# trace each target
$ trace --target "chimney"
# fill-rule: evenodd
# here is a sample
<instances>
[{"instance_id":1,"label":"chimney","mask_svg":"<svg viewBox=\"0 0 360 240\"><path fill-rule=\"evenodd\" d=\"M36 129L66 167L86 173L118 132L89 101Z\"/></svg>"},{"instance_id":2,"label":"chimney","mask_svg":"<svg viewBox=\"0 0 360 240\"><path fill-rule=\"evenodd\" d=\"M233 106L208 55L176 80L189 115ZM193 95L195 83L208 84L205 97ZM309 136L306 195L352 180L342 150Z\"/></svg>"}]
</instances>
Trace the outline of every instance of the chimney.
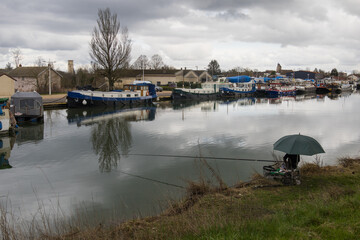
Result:
<instances>
[{"instance_id":1,"label":"chimney","mask_svg":"<svg viewBox=\"0 0 360 240\"><path fill-rule=\"evenodd\" d=\"M74 74L74 69L73 60L68 60L68 73L73 74Z\"/></svg>"}]
</instances>

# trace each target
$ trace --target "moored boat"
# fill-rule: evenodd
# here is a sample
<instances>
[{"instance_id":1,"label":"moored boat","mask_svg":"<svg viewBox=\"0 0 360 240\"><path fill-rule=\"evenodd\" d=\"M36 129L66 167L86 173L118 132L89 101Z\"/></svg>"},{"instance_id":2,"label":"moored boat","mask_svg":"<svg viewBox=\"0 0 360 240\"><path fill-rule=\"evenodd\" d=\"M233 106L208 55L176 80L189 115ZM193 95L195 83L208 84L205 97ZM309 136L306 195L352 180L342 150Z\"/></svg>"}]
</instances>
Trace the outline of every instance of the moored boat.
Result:
<instances>
[{"instance_id":1,"label":"moored boat","mask_svg":"<svg viewBox=\"0 0 360 240\"><path fill-rule=\"evenodd\" d=\"M0 100L0 135L7 135L10 133L11 127L10 115L9 110L4 107L7 105L8 98L3 98L1 99Z\"/></svg>"},{"instance_id":2,"label":"moored boat","mask_svg":"<svg viewBox=\"0 0 360 240\"><path fill-rule=\"evenodd\" d=\"M316 87L314 83L309 81L300 81L302 82L297 82L295 86L296 90L296 94L314 93L316 92Z\"/></svg>"},{"instance_id":3,"label":"moored boat","mask_svg":"<svg viewBox=\"0 0 360 240\"><path fill-rule=\"evenodd\" d=\"M107 92L84 90L69 91L67 95L67 103L68 107L72 108L76 107L97 106L114 106L118 107L142 105L151 104L157 97L155 85L147 81L136 81L132 84L124 85L124 91L113 91Z\"/></svg>"},{"instance_id":4,"label":"moored boat","mask_svg":"<svg viewBox=\"0 0 360 240\"><path fill-rule=\"evenodd\" d=\"M235 76L237 77L232 77L226 78L230 81L230 86L221 88L222 93L222 97L243 97L252 96L256 91L256 82L251 78L247 76Z\"/></svg>"},{"instance_id":5,"label":"moored boat","mask_svg":"<svg viewBox=\"0 0 360 240\"><path fill-rule=\"evenodd\" d=\"M16 121L21 122L26 121L39 122L43 121L44 114L43 109L43 101L42 96L38 93L34 91L35 92L17 92L11 96L11 101L10 110L15 117Z\"/></svg>"},{"instance_id":6,"label":"moored boat","mask_svg":"<svg viewBox=\"0 0 360 240\"><path fill-rule=\"evenodd\" d=\"M295 86L283 85L280 83L270 83L268 87L267 87L265 91L266 95L270 97L289 96L295 96L296 94L296 90Z\"/></svg>"},{"instance_id":7,"label":"moored boat","mask_svg":"<svg viewBox=\"0 0 360 240\"><path fill-rule=\"evenodd\" d=\"M221 89L226 88L224 87L229 87L229 83L223 82L204 82L206 83L202 83L202 88L189 89L181 88L175 88L172 93L171 97L175 100L201 100L216 99L221 97Z\"/></svg>"}]
</instances>

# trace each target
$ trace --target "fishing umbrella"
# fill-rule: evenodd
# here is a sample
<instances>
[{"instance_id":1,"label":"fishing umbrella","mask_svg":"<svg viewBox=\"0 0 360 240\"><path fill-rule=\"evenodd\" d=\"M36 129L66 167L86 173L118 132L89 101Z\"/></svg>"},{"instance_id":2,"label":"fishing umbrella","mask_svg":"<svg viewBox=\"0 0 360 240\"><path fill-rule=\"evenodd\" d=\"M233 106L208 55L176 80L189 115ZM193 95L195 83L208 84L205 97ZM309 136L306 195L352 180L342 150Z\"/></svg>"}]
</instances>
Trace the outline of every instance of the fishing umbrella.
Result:
<instances>
[{"instance_id":1,"label":"fishing umbrella","mask_svg":"<svg viewBox=\"0 0 360 240\"><path fill-rule=\"evenodd\" d=\"M284 152L289 154L304 155L312 156L312 155L320 153L325 153L325 152L321 145L313 138L308 136L297 134L293 135L288 135L281 138L277 141L274 144L274 150L276 150Z\"/></svg>"}]
</instances>

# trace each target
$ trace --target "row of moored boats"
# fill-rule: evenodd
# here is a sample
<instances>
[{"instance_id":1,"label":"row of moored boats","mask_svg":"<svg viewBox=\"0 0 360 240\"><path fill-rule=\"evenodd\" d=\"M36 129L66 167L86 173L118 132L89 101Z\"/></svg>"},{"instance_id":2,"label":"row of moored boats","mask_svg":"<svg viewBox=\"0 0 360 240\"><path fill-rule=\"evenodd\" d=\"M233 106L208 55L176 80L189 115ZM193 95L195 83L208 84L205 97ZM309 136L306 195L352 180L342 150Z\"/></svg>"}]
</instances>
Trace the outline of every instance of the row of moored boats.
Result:
<instances>
[{"instance_id":1,"label":"row of moored boats","mask_svg":"<svg viewBox=\"0 0 360 240\"><path fill-rule=\"evenodd\" d=\"M316 93L320 94L332 92L337 93L356 90L357 87L356 82L348 81L336 81L329 79L317 80L317 81L309 79L307 80L300 79L276 78L252 78L248 76L237 76L235 77L230 77L225 79L225 81L209 82L203 83L201 88L193 89L177 88L173 90L172 97L174 99L209 99L229 97L263 96L268 97L294 96L298 94L312 93Z\"/></svg>"}]
</instances>

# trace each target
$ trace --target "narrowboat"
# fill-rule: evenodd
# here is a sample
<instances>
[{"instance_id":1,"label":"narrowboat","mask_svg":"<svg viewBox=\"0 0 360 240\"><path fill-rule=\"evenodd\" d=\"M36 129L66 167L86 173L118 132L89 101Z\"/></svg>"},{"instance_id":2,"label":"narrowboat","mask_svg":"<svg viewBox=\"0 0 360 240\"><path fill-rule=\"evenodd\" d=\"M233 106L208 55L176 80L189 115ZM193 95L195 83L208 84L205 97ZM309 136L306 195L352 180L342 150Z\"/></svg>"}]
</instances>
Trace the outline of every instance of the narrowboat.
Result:
<instances>
[{"instance_id":1,"label":"narrowboat","mask_svg":"<svg viewBox=\"0 0 360 240\"><path fill-rule=\"evenodd\" d=\"M132 84L125 85L123 91L111 91L107 92L86 90L81 90L69 91L67 94L67 104L69 108L83 107L102 106L114 106L118 107L131 106L151 104L157 97L155 85L150 82L146 81L134 81L134 83Z\"/></svg>"},{"instance_id":2,"label":"narrowboat","mask_svg":"<svg viewBox=\"0 0 360 240\"><path fill-rule=\"evenodd\" d=\"M283 85L280 83L270 83L266 90L265 91L267 96L270 97L289 96L295 96L296 94L296 90L295 86Z\"/></svg>"},{"instance_id":3,"label":"narrowboat","mask_svg":"<svg viewBox=\"0 0 360 240\"><path fill-rule=\"evenodd\" d=\"M206 82L201 84L201 88L190 89L180 88L175 88L172 93L171 98L174 100L204 100L217 99L221 97L221 89L230 86L229 83L221 82Z\"/></svg>"}]
</instances>

